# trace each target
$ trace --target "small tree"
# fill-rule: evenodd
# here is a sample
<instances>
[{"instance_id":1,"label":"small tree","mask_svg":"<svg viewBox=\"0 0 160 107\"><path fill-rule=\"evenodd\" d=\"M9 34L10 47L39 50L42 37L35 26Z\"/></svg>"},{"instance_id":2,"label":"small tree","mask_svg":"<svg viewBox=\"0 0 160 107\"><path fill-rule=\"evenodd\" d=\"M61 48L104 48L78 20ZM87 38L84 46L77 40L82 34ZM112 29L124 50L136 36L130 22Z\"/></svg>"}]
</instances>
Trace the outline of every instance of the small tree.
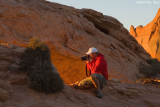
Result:
<instances>
[{"instance_id":1,"label":"small tree","mask_svg":"<svg viewBox=\"0 0 160 107\"><path fill-rule=\"evenodd\" d=\"M150 82L154 83L155 82L159 80L160 78L160 62L156 59L149 59L145 61L149 64L145 64L141 62L139 65L139 71L141 75L142 73L143 77L139 78L138 82L139 80L142 81L140 80L145 81L142 83L146 83L147 81Z\"/></svg>"},{"instance_id":2,"label":"small tree","mask_svg":"<svg viewBox=\"0 0 160 107\"><path fill-rule=\"evenodd\" d=\"M48 47L45 43L41 42L35 38L34 38L30 40L27 48L24 53L22 57L21 66L21 70L22 70L28 73L27 74L30 80L30 87L40 92L51 93L57 92L62 90L64 86L63 80L61 79L60 75L56 72L56 68L53 67L50 58L50 52Z\"/></svg>"},{"instance_id":3,"label":"small tree","mask_svg":"<svg viewBox=\"0 0 160 107\"><path fill-rule=\"evenodd\" d=\"M151 65L147 65L141 62L139 65L139 70L140 74L141 74L146 78L150 78L152 76L150 75L152 72Z\"/></svg>"}]
</instances>

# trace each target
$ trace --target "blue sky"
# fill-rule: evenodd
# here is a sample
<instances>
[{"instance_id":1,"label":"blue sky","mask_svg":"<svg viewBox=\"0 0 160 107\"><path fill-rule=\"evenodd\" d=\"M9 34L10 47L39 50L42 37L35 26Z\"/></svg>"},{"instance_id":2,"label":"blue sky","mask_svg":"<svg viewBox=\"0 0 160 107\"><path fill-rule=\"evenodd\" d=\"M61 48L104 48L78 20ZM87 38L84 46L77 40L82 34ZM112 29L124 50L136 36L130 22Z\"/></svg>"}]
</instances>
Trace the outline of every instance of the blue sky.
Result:
<instances>
[{"instance_id":1,"label":"blue sky","mask_svg":"<svg viewBox=\"0 0 160 107\"><path fill-rule=\"evenodd\" d=\"M49 1L59 3L65 5L71 6L79 9L84 8L88 8L93 9L97 11L101 12L105 15L113 16L114 17L118 19L124 26L126 28L129 30L131 25L133 25L136 27L140 25L146 26L144 25L148 24L151 20L152 21L155 16L157 12L160 7L160 0L47 0Z\"/></svg>"}]
</instances>

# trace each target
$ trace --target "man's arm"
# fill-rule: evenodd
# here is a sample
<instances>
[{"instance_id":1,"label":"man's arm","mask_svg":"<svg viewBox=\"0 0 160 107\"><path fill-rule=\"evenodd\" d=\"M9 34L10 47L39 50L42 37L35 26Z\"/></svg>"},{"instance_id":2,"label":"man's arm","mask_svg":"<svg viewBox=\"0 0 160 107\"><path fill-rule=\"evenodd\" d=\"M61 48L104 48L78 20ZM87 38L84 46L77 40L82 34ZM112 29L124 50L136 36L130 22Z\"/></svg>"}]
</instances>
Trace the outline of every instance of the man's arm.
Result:
<instances>
[{"instance_id":1,"label":"man's arm","mask_svg":"<svg viewBox=\"0 0 160 107\"><path fill-rule=\"evenodd\" d=\"M101 68L103 64L103 60L104 59L100 58L96 60L95 65L92 71L93 72L99 71L100 67Z\"/></svg>"},{"instance_id":2,"label":"man's arm","mask_svg":"<svg viewBox=\"0 0 160 107\"><path fill-rule=\"evenodd\" d=\"M91 58L90 58L86 61L87 69L90 70L91 70Z\"/></svg>"},{"instance_id":3,"label":"man's arm","mask_svg":"<svg viewBox=\"0 0 160 107\"><path fill-rule=\"evenodd\" d=\"M86 62L87 68L89 70L91 70L91 63L90 62Z\"/></svg>"}]
</instances>

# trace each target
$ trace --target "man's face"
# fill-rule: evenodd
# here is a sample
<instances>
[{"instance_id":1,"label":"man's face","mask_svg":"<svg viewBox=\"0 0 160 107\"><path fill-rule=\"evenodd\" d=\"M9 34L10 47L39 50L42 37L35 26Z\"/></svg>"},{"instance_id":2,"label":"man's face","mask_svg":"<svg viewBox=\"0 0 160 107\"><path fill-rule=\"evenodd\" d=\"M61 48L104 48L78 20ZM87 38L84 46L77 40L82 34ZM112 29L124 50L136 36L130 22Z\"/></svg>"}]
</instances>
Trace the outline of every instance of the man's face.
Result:
<instances>
[{"instance_id":1,"label":"man's face","mask_svg":"<svg viewBox=\"0 0 160 107\"><path fill-rule=\"evenodd\" d=\"M90 55L91 59L95 59L97 56L97 54L95 53L91 53Z\"/></svg>"}]
</instances>

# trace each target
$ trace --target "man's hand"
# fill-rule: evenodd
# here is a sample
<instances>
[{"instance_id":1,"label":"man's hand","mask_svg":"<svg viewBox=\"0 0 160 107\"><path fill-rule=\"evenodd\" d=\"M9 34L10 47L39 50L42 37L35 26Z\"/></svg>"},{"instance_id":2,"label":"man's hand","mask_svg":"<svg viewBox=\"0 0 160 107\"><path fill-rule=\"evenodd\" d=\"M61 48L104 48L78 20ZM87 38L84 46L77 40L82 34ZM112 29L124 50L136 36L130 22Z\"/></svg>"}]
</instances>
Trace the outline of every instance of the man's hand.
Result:
<instances>
[{"instance_id":1,"label":"man's hand","mask_svg":"<svg viewBox=\"0 0 160 107\"><path fill-rule=\"evenodd\" d=\"M90 63L91 61L91 57L85 61L87 62L85 63Z\"/></svg>"}]
</instances>

